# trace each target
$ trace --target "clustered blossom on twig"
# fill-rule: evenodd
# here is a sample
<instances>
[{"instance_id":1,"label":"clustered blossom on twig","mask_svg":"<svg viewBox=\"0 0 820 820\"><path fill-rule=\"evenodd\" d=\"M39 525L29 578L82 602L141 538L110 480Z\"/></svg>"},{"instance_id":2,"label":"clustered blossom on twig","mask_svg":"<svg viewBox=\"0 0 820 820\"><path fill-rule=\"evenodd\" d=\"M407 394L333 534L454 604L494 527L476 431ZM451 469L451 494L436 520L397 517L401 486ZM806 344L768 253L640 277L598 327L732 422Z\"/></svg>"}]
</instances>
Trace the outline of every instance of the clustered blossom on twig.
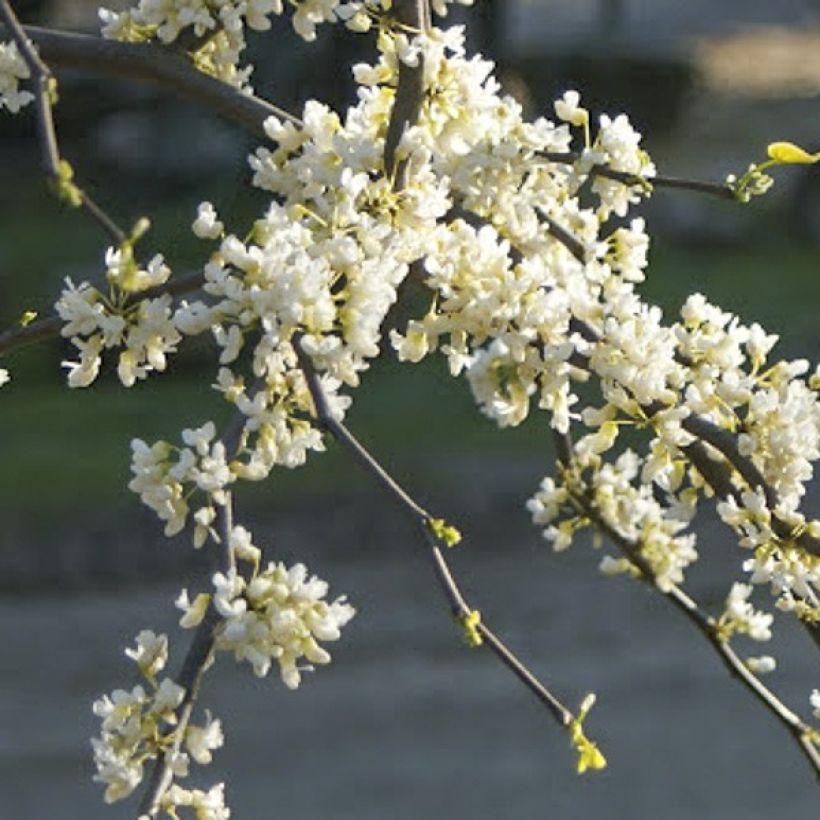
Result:
<instances>
[{"instance_id":1,"label":"clustered blossom on twig","mask_svg":"<svg viewBox=\"0 0 820 820\"><path fill-rule=\"evenodd\" d=\"M734 673L786 724L815 768L820 768L820 734L779 702L756 678L776 666L770 655L739 661L729 643L737 636L769 641L775 615L749 601L758 587L769 586L777 610L792 613L812 631L820 625L820 524L801 513L801 503L820 452L820 373L803 360L768 362L776 337L723 311L698 294L689 297L672 323L639 295L651 246L645 221L630 211L652 193L657 171L626 115L601 116L595 125L576 91L555 101L556 119L525 120L520 104L502 92L489 61L466 53L464 28L432 28L426 3L306 1L292 3L294 29L310 41L318 24L339 20L356 31L378 28L377 59L353 68L359 97L343 116L317 101L306 102L301 118L272 115L263 126L268 140L249 157L253 185L271 196L254 224L234 226L207 201L200 205L191 231L210 246L198 296L177 301L162 290L171 275L161 256L142 264L134 252L143 225L106 254L107 296L88 283L68 283L55 307L80 358L68 363L70 386L87 387L98 375L104 350L119 350L118 377L126 387L160 370L186 338L210 334L218 350L213 383L240 419L231 441L217 438L213 421L182 432L182 444L132 442L132 488L174 535L191 522L194 547L219 544L230 560L211 576L211 590L178 597L182 626L212 628L206 654L228 650L262 676L277 662L284 684L295 689L306 666L330 660L321 642L336 640L354 612L343 597L327 602L327 586L300 565L265 564L246 529L230 523L231 489L238 481L263 479L276 467L297 467L323 446L323 431L335 436L427 530L438 577L471 644L488 643L553 711L579 754L579 770L603 767L605 758L580 730L592 699L574 716L525 670L464 601L438 548L452 530L427 514L393 482L342 424L356 386L389 342L401 361L416 362L440 350L453 376L464 375L480 410L500 427L517 426L532 412L544 410L558 442L557 474L545 478L527 507L556 550L567 549L584 528L605 533L622 552L603 559L601 570L650 582L697 625ZM228 817L220 785L208 792L188 791L171 781L187 772L187 755L205 763L222 738L217 720L199 728L182 719L186 753L172 726L186 690L154 680L167 652L163 639L144 633L134 656L149 684L98 702L103 734L94 744L99 778L108 784L107 800L126 796L140 780L145 759L161 761L150 812L187 805L203 818ZM238 65L246 27L263 31L284 8L282 2L143 2L125 13L103 12L104 36L135 42L157 39L190 50L196 67L246 91L249 69ZM718 514L749 553L719 615L709 616L682 590L688 568L700 557L691 525L701 502L716 496ZM786 143L774 143L767 160L715 190L743 201L764 189L771 165L820 159ZM427 299L421 314L384 337L384 323L412 269L420 269ZM24 68L8 49L0 53L0 99L11 109ZM622 445L624 428L643 431L643 450ZM592 379L599 392L582 407L577 386ZM817 718L820 698L816 688L808 697ZM449 3L439 0L431 8L443 15Z\"/></svg>"},{"instance_id":2,"label":"clustered blossom on twig","mask_svg":"<svg viewBox=\"0 0 820 820\"><path fill-rule=\"evenodd\" d=\"M12 113L16 113L35 98L29 90L20 90L19 86L20 80L27 80L30 76L31 72L18 50L16 43L0 43L0 110L4 107Z\"/></svg>"}]
</instances>

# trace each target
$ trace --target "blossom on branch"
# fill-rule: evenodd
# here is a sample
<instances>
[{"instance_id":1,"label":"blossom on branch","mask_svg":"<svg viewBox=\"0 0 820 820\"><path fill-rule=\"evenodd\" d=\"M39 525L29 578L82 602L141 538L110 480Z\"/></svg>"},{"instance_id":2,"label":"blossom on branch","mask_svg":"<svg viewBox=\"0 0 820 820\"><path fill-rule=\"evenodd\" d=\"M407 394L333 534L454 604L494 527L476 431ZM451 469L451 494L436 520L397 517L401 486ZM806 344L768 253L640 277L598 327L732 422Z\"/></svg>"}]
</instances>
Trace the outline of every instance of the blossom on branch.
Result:
<instances>
[{"instance_id":1,"label":"blossom on branch","mask_svg":"<svg viewBox=\"0 0 820 820\"><path fill-rule=\"evenodd\" d=\"M10 113L15 114L34 99L34 95L28 90L20 90L19 85L20 81L29 79L31 75L30 69L20 53L15 42L0 43L0 110L5 107Z\"/></svg>"}]
</instances>

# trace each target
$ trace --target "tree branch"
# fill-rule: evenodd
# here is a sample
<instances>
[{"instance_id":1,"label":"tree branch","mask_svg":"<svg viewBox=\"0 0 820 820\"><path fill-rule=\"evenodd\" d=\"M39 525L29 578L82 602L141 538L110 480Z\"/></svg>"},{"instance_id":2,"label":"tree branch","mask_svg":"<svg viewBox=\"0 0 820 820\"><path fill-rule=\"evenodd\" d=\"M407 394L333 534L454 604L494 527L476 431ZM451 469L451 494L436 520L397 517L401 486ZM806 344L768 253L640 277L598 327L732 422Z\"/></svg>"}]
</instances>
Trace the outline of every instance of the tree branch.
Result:
<instances>
[{"instance_id":1,"label":"tree branch","mask_svg":"<svg viewBox=\"0 0 820 820\"><path fill-rule=\"evenodd\" d=\"M795 536L787 523L780 520L774 512L779 502L777 493L751 459L742 455L735 436L711 421L695 414L691 414L681 421L681 427L697 439L710 445L724 456L727 461L744 480L752 491L761 489L771 514L772 529L779 538L793 541L809 553L820 556L820 538L816 538L805 532ZM719 478L713 470L704 471L706 454L703 449L693 450L697 459L696 465L706 479L710 475L715 476L716 482L712 486L723 500L735 494L725 475ZM575 327L587 341L594 343L602 341L596 331L587 324L574 319ZM648 419L668 408L664 403L657 402L650 405L641 406L641 411ZM572 361L573 366L593 372L589 357L577 352ZM688 357L679 354L677 358L685 367L694 365Z\"/></svg>"},{"instance_id":2,"label":"tree branch","mask_svg":"<svg viewBox=\"0 0 820 820\"><path fill-rule=\"evenodd\" d=\"M582 492L575 491L566 481L564 485L574 500L600 531L604 533L640 572L640 579L665 598L693 624L718 655L730 675L736 679L774 715L793 737L818 778L820 778L820 749L816 744L817 732L786 706L746 665L738 656L727 640L720 638L715 620L706 614L693 598L676 585L671 585L667 591L657 585L653 569L642 556L639 542L634 542L620 534L600 513L588 488ZM560 472L570 468L572 447L568 437L553 431Z\"/></svg>"},{"instance_id":3,"label":"tree branch","mask_svg":"<svg viewBox=\"0 0 820 820\"><path fill-rule=\"evenodd\" d=\"M150 83L182 95L202 104L259 138L267 139L262 125L270 115L299 124L298 118L273 104L252 95L248 95L222 81L198 71L187 57L172 48L150 43L124 43L87 35L26 26L24 30L26 35L37 47L43 59L56 68L77 69L96 75ZM4 33L0 26L0 39Z\"/></svg>"},{"instance_id":4,"label":"tree branch","mask_svg":"<svg viewBox=\"0 0 820 820\"><path fill-rule=\"evenodd\" d=\"M463 596L441 551L438 541L431 528L434 518L397 483L345 426L331 414L322 386L310 358L302 348L300 338L294 337L293 344L315 405L316 417L321 426L346 449L350 452L354 459L388 494L421 530L429 548L437 579L456 619L460 621L470 616L473 610ZM555 720L563 727L568 727L574 719L573 713L554 696L486 625L479 621L475 626L487 645L500 661L517 676L537 699L546 706Z\"/></svg>"},{"instance_id":5,"label":"tree branch","mask_svg":"<svg viewBox=\"0 0 820 820\"><path fill-rule=\"evenodd\" d=\"M704 193L733 201L737 200L734 192L730 186L724 183L718 183L661 175L646 177L615 170L603 165L594 165L590 170L590 175L603 177L629 185L647 185ZM581 154L577 152L539 152L538 156L553 163L570 165L580 159Z\"/></svg>"},{"instance_id":6,"label":"tree branch","mask_svg":"<svg viewBox=\"0 0 820 820\"><path fill-rule=\"evenodd\" d=\"M173 763L182 748L204 674L212 662L212 655L215 642L215 631L222 619L212 600L195 632L176 681L185 691L178 718L171 747L157 756L137 811L138 818L158 816L163 797L173 781ZM232 495L227 491L224 505L217 505L217 524L222 547L213 550L213 571L226 574L236 565L230 544L233 527ZM236 450L244 416L238 412L222 437L228 453Z\"/></svg>"},{"instance_id":7,"label":"tree branch","mask_svg":"<svg viewBox=\"0 0 820 820\"><path fill-rule=\"evenodd\" d=\"M52 106L56 96L56 82L49 68L32 45L28 37L7 0L0 0L0 19L4 22L32 76L43 167L49 181L59 196L74 206L82 206L113 240L118 245L126 239L126 234L85 191L74 184L70 167L61 159L53 116Z\"/></svg>"},{"instance_id":8,"label":"tree branch","mask_svg":"<svg viewBox=\"0 0 820 820\"><path fill-rule=\"evenodd\" d=\"M398 83L385 137L384 164L385 175L394 181L394 190L399 191L403 190L407 183L406 179L408 158L397 161L396 151L406 130L416 124L424 98L424 54L419 54L417 63L414 67L400 61ZM430 15L427 0L396 0L395 13L397 23L415 33L424 31L428 28Z\"/></svg>"}]
</instances>

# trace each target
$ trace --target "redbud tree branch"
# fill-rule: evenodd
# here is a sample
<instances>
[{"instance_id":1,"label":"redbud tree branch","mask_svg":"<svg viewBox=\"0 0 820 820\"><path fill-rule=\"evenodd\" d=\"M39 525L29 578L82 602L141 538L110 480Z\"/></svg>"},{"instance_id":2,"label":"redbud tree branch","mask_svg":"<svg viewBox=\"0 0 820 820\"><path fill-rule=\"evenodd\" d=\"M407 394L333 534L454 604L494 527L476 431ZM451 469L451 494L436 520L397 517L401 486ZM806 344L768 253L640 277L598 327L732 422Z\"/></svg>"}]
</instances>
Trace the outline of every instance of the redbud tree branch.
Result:
<instances>
[{"instance_id":1,"label":"redbud tree branch","mask_svg":"<svg viewBox=\"0 0 820 820\"><path fill-rule=\"evenodd\" d=\"M631 540L620 533L602 515L589 488L580 489L571 482L563 482L575 503L593 523L639 571L639 578L663 597L689 620L715 651L731 676L755 696L780 722L795 740L818 778L820 773L820 735L782 702L745 664L726 639L721 637L717 622L702 609L692 597L675 584L671 584L668 589L661 589L657 584L654 572L642 554L640 542ZM570 470L572 446L569 437L553 431L559 474Z\"/></svg>"},{"instance_id":2,"label":"redbud tree branch","mask_svg":"<svg viewBox=\"0 0 820 820\"><path fill-rule=\"evenodd\" d=\"M719 183L669 176L658 175L647 177L616 170L603 165L596 164L589 170L591 175L607 178L627 185L648 184L654 187L685 190L712 195L725 199L736 200L736 196L732 188L727 183ZM580 159L581 154L577 152L546 152L539 152L539 156L553 163L570 165Z\"/></svg>"},{"instance_id":3,"label":"redbud tree branch","mask_svg":"<svg viewBox=\"0 0 820 820\"><path fill-rule=\"evenodd\" d=\"M385 138L384 159L384 170L386 176L394 181L394 189L399 192L405 187L408 162L408 157L397 161L396 151L407 128L411 127L417 122L424 99L424 56L419 53L416 66L409 66L404 61L399 62L397 87ZM395 5L395 19L397 24L415 32L425 31L430 26L430 15L428 3L424 0L398 0Z\"/></svg>"},{"instance_id":4,"label":"redbud tree branch","mask_svg":"<svg viewBox=\"0 0 820 820\"><path fill-rule=\"evenodd\" d=\"M310 358L301 347L301 339L297 337L292 341L314 403L316 416L319 423L353 458L421 530L430 552L437 579L450 606L453 615L459 622L469 617L473 610L464 597L441 550L438 538L434 534L432 526L435 519L407 493L347 428L330 411L323 388ZM480 621L475 626L488 647L504 665L518 677L530 691L549 711L554 719L563 727L568 727L574 719L573 713L551 692L542 684L489 627Z\"/></svg>"},{"instance_id":5,"label":"redbud tree branch","mask_svg":"<svg viewBox=\"0 0 820 820\"><path fill-rule=\"evenodd\" d=\"M199 692L203 676L211 662L215 639L215 631L222 619L212 600L195 632L176 681L186 692L179 710L171 747L159 754L154 764L137 811L137 817L156 817L161 807L162 798L173 782L173 761L181 750ZM224 504L216 504L216 520L220 543L214 544L211 555L213 572L228 573L235 565L234 556L230 545L233 528L233 500L231 492L226 492ZM221 438L227 453L234 453L238 448L244 424L245 415L237 411Z\"/></svg>"},{"instance_id":6,"label":"redbud tree branch","mask_svg":"<svg viewBox=\"0 0 820 820\"><path fill-rule=\"evenodd\" d=\"M203 105L260 138L265 138L263 123L271 115L298 123L298 118L273 104L256 96L245 94L238 89L218 79L205 74L196 69L187 55L172 47L151 43L129 43L102 39L96 36L66 32L31 26L25 26L24 33L37 47L42 58L55 68L78 69L96 75L150 83L172 91L176 95L186 97ZM4 34L0 26L0 38Z\"/></svg>"}]
</instances>

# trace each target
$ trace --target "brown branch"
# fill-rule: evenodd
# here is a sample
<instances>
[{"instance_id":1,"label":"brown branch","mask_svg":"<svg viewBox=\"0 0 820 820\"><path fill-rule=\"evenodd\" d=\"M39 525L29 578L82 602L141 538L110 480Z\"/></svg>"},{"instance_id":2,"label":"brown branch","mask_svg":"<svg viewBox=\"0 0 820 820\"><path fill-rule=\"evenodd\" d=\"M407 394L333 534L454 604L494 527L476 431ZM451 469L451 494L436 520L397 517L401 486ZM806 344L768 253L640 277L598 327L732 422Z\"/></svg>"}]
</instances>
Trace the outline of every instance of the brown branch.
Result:
<instances>
[{"instance_id":1,"label":"brown branch","mask_svg":"<svg viewBox=\"0 0 820 820\"><path fill-rule=\"evenodd\" d=\"M171 748L157 757L147 782L146 789L137 811L137 817L157 817L162 798L173 781L173 773L170 762L181 749L201 684L202 678L211 658L215 640L214 631L222 619L212 602L197 629L176 680L177 684L185 689L185 693L178 716Z\"/></svg>"},{"instance_id":2,"label":"brown branch","mask_svg":"<svg viewBox=\"0 0 820 820\"><path fill-rule=\"evenodd\" d=\"M299 124L299 119L286 111L260 98L246 94L222 81L198 71L187 56L172 48L150 43L124 43L87 35L26 26L25 34L37 47L43 59L56 68L77 69L95 75L151 83L200 103L258 137L266 139L263 122L271 115Z\"/></svg>"},{"instance_id":3,"label":"brown branch","mask_svg":"<svg viewBox=\"0 0 820 820\"><path fill-rule=\"evenodd\" d=\"M137 811L137 817L156 817L160 811L162 798L172 783L174 777L172 763L182 748L204 674L211 664L217 628L223 619L211 600L203 619L197 627L175 682L185 690L170 749L161 752L156 758ZM224 505L217 505L217 524L222 547L212 550L213 572L228 573L236 564L230 545L233 523L232 495L227 491ZM238 412L222 437L228 453L235 451L239 437L237 429L241 430L242 414Z\"/></svg>"},{"instance_id":4,"label":"brown branch","mask_svg":"<svg viewBox=\"0 0 820 820\"><path fill-rule=\"evenodd\" d=\"M548 233L561 243L572 255L580 263L585 264L587 260L587 255L583 243L576 238L573 234L546 214L542 212L542 216L548 230Z\"/></svg>"},{"instance_id":5,"label":"brown branch","mask_svg":"<svg viewBox=\"0 0 820 820\"><path fill-rule=\"evenodd\" d=\"M387 472L345 426L331 414L321 383L310 358L302 348L300 337L294 337L293 344L314 403L317 422L350 453L354 459L388 494L421 530L429 548L437 579L456 619L461 620L469 616L474 610L465 600L440 549L437 539L431 529L432 518ZM568 727L574 719L573 713L552 694L487 626L480 622L475 626L489 648L503 664L515 674L538 700L547 707L554 719L563 727Z\"/></svg>"},{"instance_id":6,"label":"brown branch","mask_svg":"<svg viewBox=\"0 0 820 820\"><path fill-rule=\"evenodd\" d=\"M718 183L668 176L640 176L617 170L601 165L593 165L589 172L593 176L598 176L610 179L628 185L635 185L670 188L714 195L724 199L737 201L734 191L730 186L724 183ZM577 152L539 152L538 156L553 163L570 165L577 161L582 156Z\"/></svg>"},{"instance_id":7,"label":"brown branch","mask_svg":"<svg viewBox=\"0 0 820 820\"><path fill-rule=\"evenodd\" d=\"M424 57L420 53L416 66L409 66L403 62L399 62L398 82L386 134L383 161L385 175L394 181L394 187L397 192L403 190L407 183L408 157L397 161L396 152L405 131L415 125L418 119L424 99ZM397 0L395 7L395 18L397 23L413 32L423 32L429 25L429 8L426 0Z\"/></svg>"},{"instance_id":8,"label":"brown branch","mask_svg":"<svg viewBox=\"0 0 820 820\"><path fill-rule=\"evenodd\" d=\"M672 584L667 591L657 585L653 570L641 553L640 544L625 537L606 521L597 508L589 488L581 492L574 491L565 481L564 486L595 526L611 540L628 560L640 571L640 579L661 595L690 621L715 651L730 675L736 679L760 702L774 715L793 737L818 778L820 778L820 750L813 740L817 732L785 705L746 665L735 652L728 641L720 637L715 620L706 614L693 598L676 585ZM572 446L569 438L554 431L554 437L559 467L562 471L570 468Z\"/></svg>"}]
</instances>

